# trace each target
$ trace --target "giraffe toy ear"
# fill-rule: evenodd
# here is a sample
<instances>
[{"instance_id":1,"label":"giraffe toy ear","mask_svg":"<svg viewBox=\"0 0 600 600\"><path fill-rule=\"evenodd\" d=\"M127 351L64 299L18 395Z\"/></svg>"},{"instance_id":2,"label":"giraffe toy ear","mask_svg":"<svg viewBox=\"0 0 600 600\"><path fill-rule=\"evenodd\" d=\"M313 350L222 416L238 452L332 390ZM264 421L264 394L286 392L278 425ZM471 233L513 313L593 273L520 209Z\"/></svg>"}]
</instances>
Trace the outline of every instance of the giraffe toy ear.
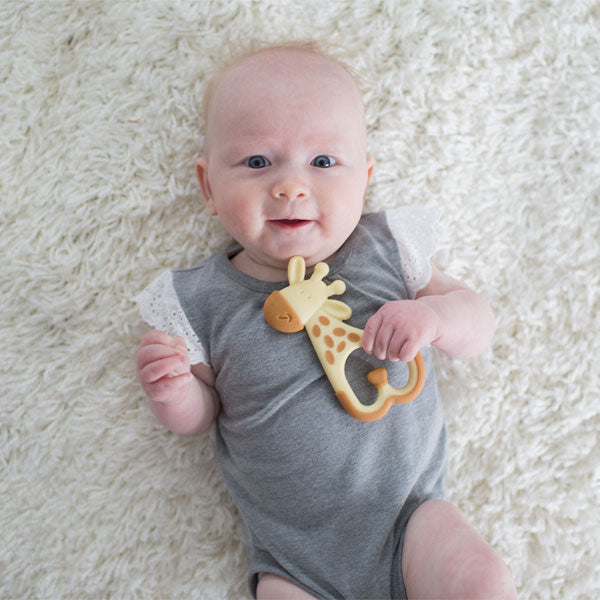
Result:
<instances>
[{"instance_id":1,"label":"giraffe toy ear","mask_svg":"<svg viewBox=\"0 0 600 600\"><path fill-rule=\"evenodd\" d=\"M288 267L288 280L290 284L294 284L304 280L305 276L305 263L304 259L300 256L294 256L289 260Z\"/></svg>"},{"instance_id":2,"label":"giraffe toy ear","mask_svg":"<svg viewBox=\"0 0 600 600\"><path fill-rule=\"evenodd\" d=\"M350 307L346 304L340 301L328 299L323 306L323 310L333 317L343 321L351 317L352 311Z\"/></svg>"},{"instance_id":3,"label":"giraffe toy ear","mask_svg":"<svg viewBox=\"0 0 600 600\"><path fill-rule=\"evenodd\" d=\"M336 295L342 295L346 290L346 284L341 280L336 280L327 287L327 296Z\"/></svg>"},{"instance_id":4,"label":"giraffe toy ear","mask_svg":"<svg viewBox=\"0 0 600 600\"><path fill-rule=\"evenodd\" d=\"M323 262L318 262L314 267L313 275L309 278L313 281L322 281L329 272L329 266Z\"/></svg>"}]
</instances>

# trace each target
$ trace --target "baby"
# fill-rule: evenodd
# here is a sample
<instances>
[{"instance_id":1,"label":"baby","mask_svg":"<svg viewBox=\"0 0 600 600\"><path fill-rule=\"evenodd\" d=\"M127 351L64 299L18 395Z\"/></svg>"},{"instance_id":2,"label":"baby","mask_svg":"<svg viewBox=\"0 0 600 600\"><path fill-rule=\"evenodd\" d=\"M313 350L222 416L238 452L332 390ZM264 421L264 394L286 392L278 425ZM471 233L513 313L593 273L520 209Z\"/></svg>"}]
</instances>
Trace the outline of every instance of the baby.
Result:
<instances>
[{"instance_id":1,"label":"baby","mask_svg":"<svg viewBox=\"0 0 600 600\"><path fill-rule=\"evenodd\" d=\"M445 427L428 346L432 345L454 357L470 357L487 348L494 330L494 317L486 300L432 265L434 211L415 207L362 215L364 200L375 163L368 153L362 96L348 68L310 43L266 47L241 56L221 72L210 86L206 104L207 131L204 155L197 162L198 179L210 214L216 215L239 244L191 268L162 273L138 298L144 318L156 329L145 335L137 357L138 376L156 417L170 430L184 434L203 432L216 422L217 456L226 484L243 517L251 563L248 579L252 595L259 598L514 598L516 594L510 571L455 507L442 500L446 464ZM338 402L305 333L283 335L266 324L262 306L271 292L285 287L288 259L302 255L309 271L319 261L329 262L331 278L346 282L344 300L354 311L348 323L364 329L363 348L348 360L347 374L355 390L361 386L365 371L384 364L393 383L406 379L406 363L421 350L428 373L422 393L409 404L395 406L381 419L367 424L351 417ZM366 383L358 398L372 393Z\"/></svg>"}]
</instances>

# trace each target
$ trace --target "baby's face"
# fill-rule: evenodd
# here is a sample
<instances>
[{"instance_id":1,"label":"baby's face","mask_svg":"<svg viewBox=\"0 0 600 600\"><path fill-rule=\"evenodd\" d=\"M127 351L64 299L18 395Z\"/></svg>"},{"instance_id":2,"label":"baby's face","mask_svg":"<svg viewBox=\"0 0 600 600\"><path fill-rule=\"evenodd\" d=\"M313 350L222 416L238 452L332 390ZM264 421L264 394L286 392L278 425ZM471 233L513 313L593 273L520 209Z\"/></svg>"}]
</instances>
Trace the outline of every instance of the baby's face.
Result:
<instances>
[{"instance_id":1,"label":"baby's face","mask_svg":"<svg viewBox=\"0 0 600 600\"><path fill-rule=\"evenodd\" d=\"M209 211L218 216L230 234L243 246L244 250L233 262L241 270L257 278L270 279L281 277L291 256L302 255L310 266L333 255L355 228L360 218L373 162L366 154L366 135L362 102L359 91L348 73L331 61L291 49L273 49L245 58L225 74L215 90L208 115L207 134L208 154L198 161L198 174Z\"/></svg>"}]
</instances>

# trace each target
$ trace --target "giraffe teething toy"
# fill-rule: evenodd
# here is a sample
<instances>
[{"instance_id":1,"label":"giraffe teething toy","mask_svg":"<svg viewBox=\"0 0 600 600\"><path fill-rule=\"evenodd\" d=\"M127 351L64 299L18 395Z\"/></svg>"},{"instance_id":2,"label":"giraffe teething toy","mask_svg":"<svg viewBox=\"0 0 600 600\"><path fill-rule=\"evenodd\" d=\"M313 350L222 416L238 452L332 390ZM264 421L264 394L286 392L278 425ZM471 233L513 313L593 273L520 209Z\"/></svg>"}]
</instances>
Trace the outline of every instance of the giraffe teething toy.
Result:
<instances>
[{"instance_id":1,"label":"giraffe teething toy","mask_svg":"<svg viewBox=\"0 0 600 600\"><path fill-rule=\"evenodd\" d=\"M339 300L329 300L330 296L343 294L347 288L342 280L336 280L329 286L322 281L329 271L328 265L322 262L315 265L312 276L305 281L305 262L302 257L293 256L288 263L288 274L289 286L280 291L274 291L267 299L264 305L264 312L267 322L277 330L286 333L298 332L305 328L326 374L341 404L350 415L361 421L371 421L379 419L387 413L392 403L406 403L416 398L423 388L425 380L425 365L419 352L413 360L408 362L409 376L407 384L399 389L389 385L385 368L378 368L367 374L368 381L378 389L377 399L373 404L365 405L358 400L345 376L345 364L349 355L361 346L363 330L343 323L352 315L351 308Z\"/></svg>"}]
</instances>

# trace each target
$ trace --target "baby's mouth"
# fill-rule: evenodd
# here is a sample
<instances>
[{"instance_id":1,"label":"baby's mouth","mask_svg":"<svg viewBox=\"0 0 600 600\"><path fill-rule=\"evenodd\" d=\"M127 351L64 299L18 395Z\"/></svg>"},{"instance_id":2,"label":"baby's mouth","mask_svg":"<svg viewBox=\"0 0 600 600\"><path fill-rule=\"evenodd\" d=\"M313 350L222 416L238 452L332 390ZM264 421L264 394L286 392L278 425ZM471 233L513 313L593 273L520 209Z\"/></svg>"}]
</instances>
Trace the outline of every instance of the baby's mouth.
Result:
<instances>
[{"instance_id":1,"label":"baby's mouth","mask_svg":"<svg viewBox=\"0 0 600 600\"><path fill-rule=\"evenodd\" d=\"M277 227L282 229L293 230L300 229L314 222L312 220L300 219L272 219L267 222Z\"/></svg>"}]
</instances>

